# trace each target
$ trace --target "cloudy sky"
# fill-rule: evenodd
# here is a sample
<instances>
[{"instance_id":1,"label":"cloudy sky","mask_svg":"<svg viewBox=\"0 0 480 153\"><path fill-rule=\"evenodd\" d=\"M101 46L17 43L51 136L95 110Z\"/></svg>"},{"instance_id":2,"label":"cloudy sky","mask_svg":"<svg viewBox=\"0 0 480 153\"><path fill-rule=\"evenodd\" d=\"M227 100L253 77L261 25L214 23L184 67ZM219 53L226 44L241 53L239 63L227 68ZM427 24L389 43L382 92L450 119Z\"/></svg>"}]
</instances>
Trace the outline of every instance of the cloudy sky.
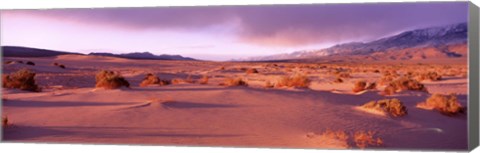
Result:
<instances>
[{"instance_id":1,"label":"cloudy sky","mask_svg":"<svg viewBox=\"0 0 480 153\"><path fill-rule=\"evenodd\" d=\"M343 4L289 5L226 6L178 7L132 8L61 9L49 10L1 10L0 15L0 45L14 45L84 53L95 52L107 52L120 53L149 51L155 54L178 54L201 59L218 60L284 53L307 49L321 49L335 44L353 41L370 41L411 29L452 24L468 21L468 2L463 2L418 3Z\"/></svg>"}]
</instances>

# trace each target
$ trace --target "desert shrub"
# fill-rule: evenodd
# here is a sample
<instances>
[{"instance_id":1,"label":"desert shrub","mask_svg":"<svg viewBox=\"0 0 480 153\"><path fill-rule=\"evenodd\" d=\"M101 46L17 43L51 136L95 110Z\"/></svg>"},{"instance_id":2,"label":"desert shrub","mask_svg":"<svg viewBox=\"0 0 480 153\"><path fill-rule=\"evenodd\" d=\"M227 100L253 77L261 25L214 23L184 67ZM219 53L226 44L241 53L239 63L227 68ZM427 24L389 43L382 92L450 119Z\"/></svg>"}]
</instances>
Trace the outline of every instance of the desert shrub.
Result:
<instances>
[{"instance_id":1,"label":"desert shrub","mask_svg":"<svg viewBox=\"0 0 480 153\"><path fill-rule=\"evenodd\" d=\"M386 99L375 101L371 101L361 106L362 107L367 109L371 109L388 113L389 114L394 117L398 117L402 116L407 115L407 109L400 100L393 98L395 99Z\"/></svg>"},{"instance_id":2,"label":"desert shrub","mask_svg":"<svg viewBox=\"0 0 480 153\"><path fill-rule=\"evenodd\" d=\"M250 68L246 70L246 74L258 73L257 69L253 68Z\"/></svg>"},{"instance_id":3,"label":"desert shrub","mask_svg":"<svg viewBox=\"0 0 480 153\"><path fill-rule=\"evenodd\" d=\"M25 62L21 61L17 61L17 63L23 64Z\"/></svg>"},{"instance_id":4,"label":"desert shrub","mask_svg":"<svg viewBox=\"0 0 480 153\"><path fill-rule=\"evenodd\" d=\"M188 83L195 83L195 81L191 75L188 75L186 79L184 80Z\"/></svg>"},{"instance_id":5,"label":"desert shrub","mask_svg":"<svg viewBox=\"0 0 480 153\"><path fill-rule=\"evenodd\" d=\"M337 83L342 83L343 81L340 77L336 77L334 81L332 82Z\"/></svg>"},{"instance_id":6,"label":"desert shrub","mask_svg":"<svg viewBox=\"0 0 480 153\"><path fill-rule=\"evenodd\" d=\"M242 80L242 78L226 78L223 84L223 85L228 86L248 86L248 83Z\"/></svg>"},{"instance_id":7,"label":"desert shrub","mask_svg":"<svg viewBox=\"0 0 480 153\"><path fill-rule=\"evenodd\" d=\"M26 64L29 65L35 66L35 63L31 61L27 61Z\"/></svg>"},{"instance_id":8,"label":"desert shrub","mask_svg":"<svg viewBox=\"0 0 480 153\"><path fill-rule=\"evenodd\" d=\"M144 79L142 81L139 86L142 87L148 86L149 85L160 84L161 81L160 78L151 73L148 73Z\"/></svg>"},{"instance_id":9,"label":"desert shrub","mask_svg":"<svg viewBox=\"0 0 480 153\"><path fill-rule=\"evenodd\" d=\"M274 86L274 84L267 80L265 83L265 88L273 88Z\"/></svg>"},{"instance_id":10,"label":"desert shrub","mask_svg":"<svg viewBox=\"0 0 480 153\"><path fill-rule=\"evenodd\" d=\"M363 149L369 146L379 146L383 144L383 140L381 138L375 137L375 133L372 131L364 132L366 131L358 131L354 133L354 141L357 147Z\"/></svg>"},{"instance_id":11,"label":"desert shrub","mask_svg":"<svg viewBox=\"0 0 480 153\"><path fill-rule=\"evenodd\" d=\"M304 88L308 88L310 84L311 81L310 80L307 76L299 74L297 74L295 75L289 76L285 76L281 77L277 84L276 83L277 87L285 87L283 86L289 87Z\"/></svg>"},{"instance_id":12,"label":"desert shrub","mask_svg":"<svg viewBox=\"0 0 480 153\"><path fill-rule=\"evenodd\" d=\"M3 74L2 76L3 86L5 88L15 88L23 90L32 91L40 91L40 89L38 86L35 82L35 76L36 74L27 69L22 69L18 71L8 75L7 74Z\"/></svg>"},{"instance_id":13,"label":"desert shrub","mask_svg":"<svg viewBox=\"0 0 480 153\"><path fill-rule=\"evenodd\" d=\"M454 115L458 113L462 113L464 109L460 103L458 101L456 95L452 94L448 95L436 94L434 94L430 97L424 102L417 104L417 108L418 107L426 109L434 109L446 115Z\"/></svg>"},{"instance_id":14,"label":"desert shrub","mask_svg":"<svg viewBox=\"0 0 480 153\"><path fill-rule=\"evenodd\" d=\"M208 75L203 75L201 79L199 81L200 84L208 84L209 79Z\"/></svg>"},{"instance_id":15,"label":"desert shrub","mask_svg":"<svg viewBox=\"0 0 480 153\"><path fill-rule=\"evenodd\" d=\"M321 135L326 137L329 138L330 138L342 141L347 141L349 139L349 135L344 131L333 131L329 129L325 130Z\"/></svg>"},{"instance_id":16,"label":"desert shrub","mask_svg":"<svg viewBox=\"0 0 480 153\"><path fill-rule=\"evenodd\" d=\"M354 92L359 92L365 90L366 90L367 82L363 80L359 80L361 81L356 81L354 84L354 86L352 90Z\"/></svg>"},{"instance_id":17,"label":"desert shrub","mask_svg":"<svg viewBox=\"0 0 480 153\"><path fill-rule=\"evenodd\" d=\"M67 68L65 66L65 65L57 63L58 62L54 62L53 65L63 69Z\"/></svg>"},{"instance_id":18,"label":"desert shrub","mask_svg":"<svg viewBox=\"0 0 480 153\"><path fill-rule=\"evenodd\" d=\"M426 80L436 81L441 80L441 75L440 75L436 72L428 72L426 73L422 73L418 75L417 80L421 81Z\"/></svg>"},{"instance_id":19,"label":"desert shrub","mask_svg":"<svg viewBox=\"0 0 480 153\"><path fill-rule=\"evenodd\" d=\"M365 88L368 89L376 89L377 86L375 82L370 82L369 84L368 82Z\"/></svg>"},{"instance_id":20,"label":"desert shrub","mask_svg":"<svg viewBox=\"0 0 480 153\"><path fill-rule=\"evenodd\" d=\"M122 87L122 86L129 87L130 87L130 85L128 81L118 73L112 71L104 70L103 70L96 74L96 88L112 89L116 89Z\"/></svg>"},{"instance_id":21,"label":"desert shrub","mask_svg":"<svg viewBox=\"0 0 480 153\"><path fill-rule=\"evenodd\" d=\"M9 125L9 121L7 116L3 117L2 118L2 128L7 128Z\"/></svg>"},{"instance_id":22,"label":"desert shrub","mask_svg":"<svg viewBox=\"0 0 480 153\"><path fill-rule=\"evenodd\" d=\"M221 66L219 70L225 70L225 67L223 66Z\"/></svg>"},{"instance_id":23,"label":"desert shrub","mask_svg":"<svg viewBox=\"0 0 480 153\"><path fill-rule=\"evenodd\" d=\"M350 78L351 77L350 73L346 72L341 72L337 74L337 77L342 78Z\"/></svg>"},{"instance_id":24,"label":"desert shrub","mask_svg":"<svg viewBox=\"0 0 480 153\"><path fill-rule=\"evenodd\" d=\"M178 84L187 83L187 81L183 79L179 78L175 78L171 80L171 83L174 84Z\"/></svg>"},{"instance_id":25,"label":"desert shrub","mask_svg":"<svg viewBox=\"0 0 480 153\"><path fill-rule=\"evenodd\" d=\"M16 62L12 61L6 61L5 64L14 64Z\"/></svg>"},{"instance_id":26,"label":"desert shrub","mask_svg":"<svg viewBox=\"0 0 480 153\"><path fill-rule=\"evenodd\" d=\"M410 90L420 91L424 91L426 92L427 90L425 86L419 82L410 78L404 77L402 77L398 79L393 81L388 84L384 91L385 94L392 94L397 91Z\"/></svg>"}]
</instances>

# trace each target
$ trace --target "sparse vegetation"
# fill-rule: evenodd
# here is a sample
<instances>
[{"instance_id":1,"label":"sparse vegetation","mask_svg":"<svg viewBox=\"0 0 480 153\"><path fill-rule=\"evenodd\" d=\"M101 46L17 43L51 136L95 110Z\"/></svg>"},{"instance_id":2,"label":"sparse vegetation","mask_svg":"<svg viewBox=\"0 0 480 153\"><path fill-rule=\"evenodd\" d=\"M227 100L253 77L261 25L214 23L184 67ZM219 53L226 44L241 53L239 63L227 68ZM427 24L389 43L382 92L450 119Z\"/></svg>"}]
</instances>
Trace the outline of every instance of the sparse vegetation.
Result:
<instances>
[{"instance_id":1,"label":"sparse vegetation","mask_svg":"<svg viewBox=\"0 0 480 153\"><path fill-rule=\"evenodd\" d=\"M420 81L427 80L436 81L441 80L442 77L436 72L426 72L428 73L423 73L418 75L417 80Z\"/></svg>"},{"instance_id":2,"label":"sparse vegetation","mask_svg":"<svg viewBox=\"0 0 480 153\"><path fill-rule=\"evenodd\" d=\"M363 80L359 80L361 81L356 81L352 90L352 91L356 93L357 92L363 91L366 90L367 82Z\"/></svg>"},{"instance_id":3,"label":"sparse vegetation","mask_svg":"<svg viewBox=\"0 0 480 153\"><path fill-rule=\"evenodd\" d=\"M151 73L148 73L141 83L140 84L139 86L141 87L145 87L145 86L157 84L160 85L161 81L160 78Z\"/></svg>"},{"instance_id":4,"label":"sparse vegetation","mask_svg":"<svg viewBox=\"0 0 480 153\"><path fill-rule=\"evenodd\" d=\"M57 63L58 62L54 62L53 65L63 69L67 68L65 66L65 65Z\"/></svg>"},{"instance_id":5,"label":"sparse vegetation","mask_svg":"<svg viewBox=\"0 0 480 153\"><path fill-rule=\"evenodd\" d=\"M130 87L130 85L128 81L118 73L116 72L105 70L103 70L96 74L96 88L112 89L116 89L124 86L128 88Z\"/></svg>"},{"instance_id":6,"label":"sparse vegetation","mask_svg":"<svg viewBox=\"0 0 480 153\"><path fill-rule=\"evenodd\" d=\"M35 66L35 63L31 61L27 61L26 64L29 65Z\"/></svg>"},{"instance_id":7,"label":"sparse vegetation","mask_svg":"<svg viewBox=\"0 0 480 153\"><path fill-rule=\"evenodd\" d=\"M3 87L6 88L15 88L23 90L32 91L38 92L40 89L36 83L35 80L35 76L36 74L27 69L22 69L18 71L8 75L7 74L3 74L2 77Z\"/></svg>"},{"instance_id":8,"label":"sparse vegetation","mask_svg":"<svg viewBox=\"0 0 480 153\"><path fill-rule=\"evenodd\" d=\"M200 85L201 84L208 84L209 79L208 75L203 75L201 79L198 81Z\"/></svg>"},{"instance_id":9,"label":"sparse vegetation","mask_svg":"<svg viewBox=\"0 0 480 153\"><path fill-rule=\"evenodd\" d=\"M407 115L407 109L399 99L393 98L395 99L386 99L375 101L371 101L361 106L362 107L364 108L373 110L387 113L394 117L398 117L402 116Z\"/></svg>"},{"instance_id":10,"label":"sparse vegetation","mask_svg":"<svg viewBox=\"0 0 480 153\"><path fill-rule=\"evenodd\" d=\"M464 109L460 103L458 101L456 95L452 94L448 95L436 94L434 94L430 97L424 102L417 104L417 107L425 109L434 109L446 115L454 115L460 113L462 113Z\"/></svg>"},{"instance_id":11,"label":"sparse vegetation","mask_svg":"<svg viewBox=\"0 0 480 153\"><path fill-rule=\"evenodd\" d=\"M248 83L246 82L241 78L226 78L223 84L223 85L228 86L248 86Z\"/></svg>"},{"instance_id":12,"label":"sparse vegetation","mask_svg":"<svg viewBox=\"0 0 480 153\"><path fill-rule=\"evenodd\" d=\"M340 77L336 77L334 81L334 83L343 83L343 81Z\"/></svg>"},{"instance_id":13,"label":"sparse vegetation","mask_svg":"<svg viewBox=\"0 0 480 153\"><path fill-rule=\"evenodd\" d=\"M426 92L427 90L425 86L419 82L415 80L406 77L402 77L398 79L393 81L388 84L384 91L384 94L389 95L394 93L398 91L411 90L418 91L422 91Z\"/></svg>"},{"instance_id":14,"label":"sparse vegetation","mask_svg":"<svg viewBox=\"0 0 480 153\"><path fill-rule=\"evenodd\" d=\"M257 69L254 68L250 68L246 70L246 74L259 73Z\"/></svg>"},{"instance_id":15,"label":"sparse vegetation","mask_svg":"<svg viewBox=\"0 0 480 153\"><path fill-rule=\"evenodd\" d=\"M369 146L379 146L383 144L383 140L381 138L375 137L375 133L372 131L358 131L354 133L354 141L357 147L363 149Z\"/></svg>"},{"instance_id":16,"label":"sparse vegetation","mask_svg":"<svg viewBox=\"0 0 480 153\"><path fill-rule=\"evenodd\" d=\"M265 88L273 88L274 86L274 84L267 80L265 83Z\"/></svg>"},{"instance_id":17,"label":"sparse vegetation","mask_svg":"<svg viewBox=\"0 0 480 153\"><path fill-rule=\"evenodd\" d=\"M295 75L289 76L285 76L281 77L277 84L275 85L278 87L289 87L304 88L308 88L310 84L311 81L310 80L306 75L297 74Z\"/></svg>"},{"instance_id":18,"label":"sparse vegetation","mask_svg":"<svg viewBox=\"0 0 480 153\"><path fill-rule=\"evenodd\" d=\"M3 129L7 128L10 124L7 116L3 117L2 118L2 127Z\"/></svg>"}]
</instances>

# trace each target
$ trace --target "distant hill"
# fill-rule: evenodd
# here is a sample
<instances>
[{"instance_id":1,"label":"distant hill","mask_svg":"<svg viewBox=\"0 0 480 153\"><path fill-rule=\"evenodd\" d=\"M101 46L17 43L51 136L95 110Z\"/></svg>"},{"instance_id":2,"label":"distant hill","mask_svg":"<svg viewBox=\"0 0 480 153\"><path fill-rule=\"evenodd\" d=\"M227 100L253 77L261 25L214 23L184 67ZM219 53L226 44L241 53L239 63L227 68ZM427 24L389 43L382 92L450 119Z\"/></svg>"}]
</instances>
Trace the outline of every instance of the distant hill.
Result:
<instances>
[{"instance_id":1,"label":"distant hill","mask_svg":"<svg viewBox=\"0 0 480 153\"><path fill-rule=\"evenodd\" d=\"M159 55L155 55L149 52L135 52L131 53L121 54L103 53L91 53L87 55L105 56L132 59L139 59L158 60L195 60L195 59L178 55L169 55L165 54Z\"/></svg>"},{"instance_id":2,"label":"distant hill","mask_svg":"<svg viewBox=\"0 0 480 153\"><path fill-rule=\"evenodd\" d=\"M381 60L385 59L396 60L424 59L435 58L453 58L466 57L467 51L467 30L468 32L467 23L459 23L457 24L406 31L394 36L382 38L375 41L365 43L361 42L355 42L340 44L324 49L303 51L299 51L287 54L280 54L268 56L247 58L242 60L251 61L260 61L300 59L323 58L331 56L339 57L340 56L364 56L372 60Z\"/></svg>"},{"instance_id":3,"label":"distant hill","mask_svg":"<svg viewBox=\"0 0 480 153\"><path fill-rule=\"evenodd\" d=\"M80 54L78 53L74 53L61 51L57 51L44 49L31 48L27 47L11 46L2 46L1 49L3 57L46 57L62 55L71 54Z\"/></svg>"}]
</instances>

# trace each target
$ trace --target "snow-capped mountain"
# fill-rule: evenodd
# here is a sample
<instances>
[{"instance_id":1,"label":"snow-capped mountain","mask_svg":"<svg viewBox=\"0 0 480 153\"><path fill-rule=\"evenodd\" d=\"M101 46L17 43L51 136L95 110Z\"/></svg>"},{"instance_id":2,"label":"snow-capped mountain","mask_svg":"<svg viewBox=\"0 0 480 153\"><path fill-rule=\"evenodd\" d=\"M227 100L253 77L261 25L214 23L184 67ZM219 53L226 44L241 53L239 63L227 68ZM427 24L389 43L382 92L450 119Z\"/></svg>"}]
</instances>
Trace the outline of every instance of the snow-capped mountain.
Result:
<instances>
[{"instance_id":1,"label":"snow-capped mountain","mask_svg":"<svg viewBox=\"0 0 480 153\"><path fill-rule=\"evenodd\" d=\"M371 55L380 52L406 51L405 50L410 48L409 52L414 52L410 49L416 49L415 52L420 52L428 48L430 49L434 48L439 52L443 52L446 56L459 57L458 52L465 52L467 51L447 50L453 48L457 49L460 47L447 47L450 46L466 45L467 41L467 23L460 23L446 26L434 27L406 31L394 36L382 38L374 41L365 43L359 42L354 42L336 45L328 48L310 51L299 51L287 54L282 54L267 56L249 58L245 60L261 61L294 59L313 58L323 57L333 55L348 55L352 56L357 55ZM428 57L417 53L415 53L424 58Z\"/></svg>"}]
</instances>

